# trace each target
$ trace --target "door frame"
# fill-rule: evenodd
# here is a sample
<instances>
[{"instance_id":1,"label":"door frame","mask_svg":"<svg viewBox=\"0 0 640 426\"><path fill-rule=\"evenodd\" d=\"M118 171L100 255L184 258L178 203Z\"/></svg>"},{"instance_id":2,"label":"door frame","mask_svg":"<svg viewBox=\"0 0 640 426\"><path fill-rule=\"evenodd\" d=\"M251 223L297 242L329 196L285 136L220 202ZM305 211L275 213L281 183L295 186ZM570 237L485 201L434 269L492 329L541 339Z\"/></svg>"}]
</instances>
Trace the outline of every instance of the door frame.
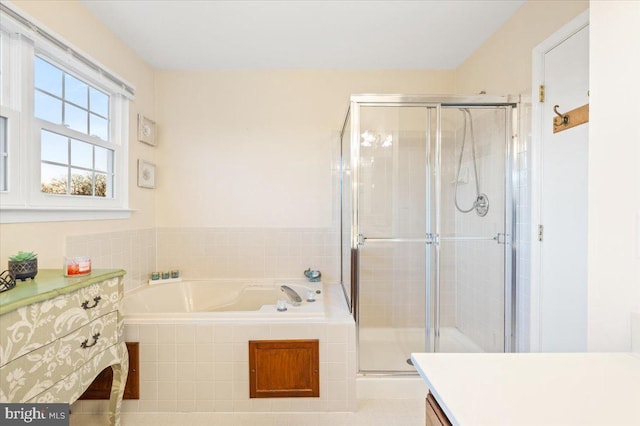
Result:
<instances>
[{"instance_id":1,"label":"door frame","mask_svg":"<svg viewBox=\"0 0 640 426\"><path fill-rule=\"evenodd\" d=\"M542 246L538 240L538 228L542 220L542 179L543 107L544 103L539 101L539 87L544 84L545 72L545 55L559 45L584 28L589 25L589 10L586 10L565 25L533 49L532 54L532 90L531 94L532 106L531 131L530 160L531 214L530 226L531 256L530 279L530 317L529 342L530 352L541 352L541 327L542 253Z\"/></svg>"}]
</instances>

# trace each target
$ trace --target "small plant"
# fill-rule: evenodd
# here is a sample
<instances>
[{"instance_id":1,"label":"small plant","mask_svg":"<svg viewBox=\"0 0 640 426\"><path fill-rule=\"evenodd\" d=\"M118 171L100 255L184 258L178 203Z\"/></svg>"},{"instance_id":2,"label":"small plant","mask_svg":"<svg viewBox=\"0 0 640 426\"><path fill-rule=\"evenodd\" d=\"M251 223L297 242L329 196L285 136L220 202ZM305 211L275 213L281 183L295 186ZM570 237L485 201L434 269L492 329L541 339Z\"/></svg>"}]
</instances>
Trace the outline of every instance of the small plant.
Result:
<instances>
[{"instance_id":1,"label":"small plant","mask_svg":"<svg viewBox=\"0 0 640 426\"><path fill-rule=\"evenodd\" d=\"M37 254L33 252L25 252L19 251L17 254L9 258L8 267L9 274L14 277L15 280L19 280L34 279L38 272L38 267Z\"/></svg>"},{"instance_id":2,"label":"small plant","mask_svg":"<svg viewBox=\"0 0 640 426\"><path fill-rule=\"evenodd\" d=\"M20 262L33 260L37 258L37 254L33 252L26 252L20 251L15 255L10 257L9 260L13 262Z\"/></svg>"}]
</instances>

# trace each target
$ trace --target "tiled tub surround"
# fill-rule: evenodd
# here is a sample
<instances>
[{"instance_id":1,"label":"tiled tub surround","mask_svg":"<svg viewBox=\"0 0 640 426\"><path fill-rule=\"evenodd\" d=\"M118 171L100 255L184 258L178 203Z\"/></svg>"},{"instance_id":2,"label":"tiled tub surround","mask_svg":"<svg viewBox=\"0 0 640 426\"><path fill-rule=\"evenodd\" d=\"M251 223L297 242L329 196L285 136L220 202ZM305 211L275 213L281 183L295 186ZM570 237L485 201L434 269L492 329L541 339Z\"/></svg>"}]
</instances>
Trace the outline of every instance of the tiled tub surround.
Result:
<instances>
[{"instance_id":1,"label":"tiled tub surround","mask_svg":"<svg viewBox=\"0 0 640 426\"><path fill-rule=\"evenodd\" d=\"M65 254L69 256L90 256L92 261L92 268L120 268L128 271L123 280L125 292L131 290L147 282L149 274L156 266L156 232L155 228L144 229L72 236L67 236ZM60 263L61 268L63 260L61 256Z\"/></svg>"},{"instance_id":2,"label":"tiled tub surround","mask_svg":"<svg viewBox=\"0 0 640 426\"><path fill-rule=\"evenodd\" d=\"M93 268L121 268L127 271L124 283L126 292L147 283L151 271L180 270L183 277L199 279L238 278L266 279L271 277L302 278L302 272L309 267L322 271L323 282L339 281L339 233L329 228L157 228L71 236L66 237L66 256L91 256Z\"/></svg>"},{"instance_id":3,"label":"tiled tub surround","mask_svg":"<svg viewBox=\"0 0 640 426\"><path fill-rule=\"evenodd\" d=\"M325 285L326 316L322 319L288 321L268 319L214 319L208 320L164 317L159 319L125 318L125 341L140 341L140 401L125 400L122 407L125 412L288 412L312 411L321 412L356 411L355 381L356 377L355 328L353 320L347 310L339 284ZM320 339L320 398L307 398L249 399L248 341L267 339ZM103 412L107 409L104 401L79 401L71 407L75 413Z\"/></svg>"},{"instance_id":4,"label":"tiled tub surround","mask_svg":"<svg viewBox=\"0 0 640 426\"><path fill-rule=\"evenodd\" d=\"M339 233L331 228L157 228L157 265L159 270L179 269L187 278L230 278L234 279L245 278L264 279L273 277L294 278L303 278L302 272L308 268L321 271L323 282L337 282L339 278Z\"/></svg>"}]
</instances>

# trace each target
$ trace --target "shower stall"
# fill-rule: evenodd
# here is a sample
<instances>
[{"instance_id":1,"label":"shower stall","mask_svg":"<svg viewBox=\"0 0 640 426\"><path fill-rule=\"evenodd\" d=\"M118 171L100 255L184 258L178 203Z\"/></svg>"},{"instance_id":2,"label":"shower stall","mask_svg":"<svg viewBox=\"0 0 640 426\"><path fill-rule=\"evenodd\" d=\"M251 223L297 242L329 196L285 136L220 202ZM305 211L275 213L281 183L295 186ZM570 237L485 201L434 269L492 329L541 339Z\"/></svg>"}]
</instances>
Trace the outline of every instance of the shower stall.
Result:
<instances>
[{"instance_id":1,"label":"shower stall","mask_svg":"<svg viewBox=\"0 0 640 426\"><path fill-rule=\"evenodd\" d=\"M357 323L358 369L362 374L415 373L409 358L412 352L508 352L514 350L515 295L514 234L513 148L517 138L518 99L491 96L450 97L392 95L353 95L341 134L340 175L341 221L341 275L344 291Z\"/></svg>"}]
</instances>

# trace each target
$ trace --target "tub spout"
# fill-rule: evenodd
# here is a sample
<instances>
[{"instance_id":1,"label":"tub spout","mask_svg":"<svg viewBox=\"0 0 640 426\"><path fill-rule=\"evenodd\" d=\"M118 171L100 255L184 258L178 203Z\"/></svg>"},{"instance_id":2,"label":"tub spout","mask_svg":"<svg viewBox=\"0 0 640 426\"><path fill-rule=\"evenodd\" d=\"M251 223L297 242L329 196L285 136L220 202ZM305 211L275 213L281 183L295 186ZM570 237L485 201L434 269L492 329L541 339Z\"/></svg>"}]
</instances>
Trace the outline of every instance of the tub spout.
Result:
<instances>
[{"instance_id":1,"label":"tub spout","mask_svg":"<svg viewBox=\"0 0 640 426\"><path fill-rule=\"evenodd\" d=\"M302 300L301 296L294 290L290 287L286 285L282 285L280 288L287 296L290 300L293 306L298 306L301 304Z\"/></svg>"}]
</instances>

